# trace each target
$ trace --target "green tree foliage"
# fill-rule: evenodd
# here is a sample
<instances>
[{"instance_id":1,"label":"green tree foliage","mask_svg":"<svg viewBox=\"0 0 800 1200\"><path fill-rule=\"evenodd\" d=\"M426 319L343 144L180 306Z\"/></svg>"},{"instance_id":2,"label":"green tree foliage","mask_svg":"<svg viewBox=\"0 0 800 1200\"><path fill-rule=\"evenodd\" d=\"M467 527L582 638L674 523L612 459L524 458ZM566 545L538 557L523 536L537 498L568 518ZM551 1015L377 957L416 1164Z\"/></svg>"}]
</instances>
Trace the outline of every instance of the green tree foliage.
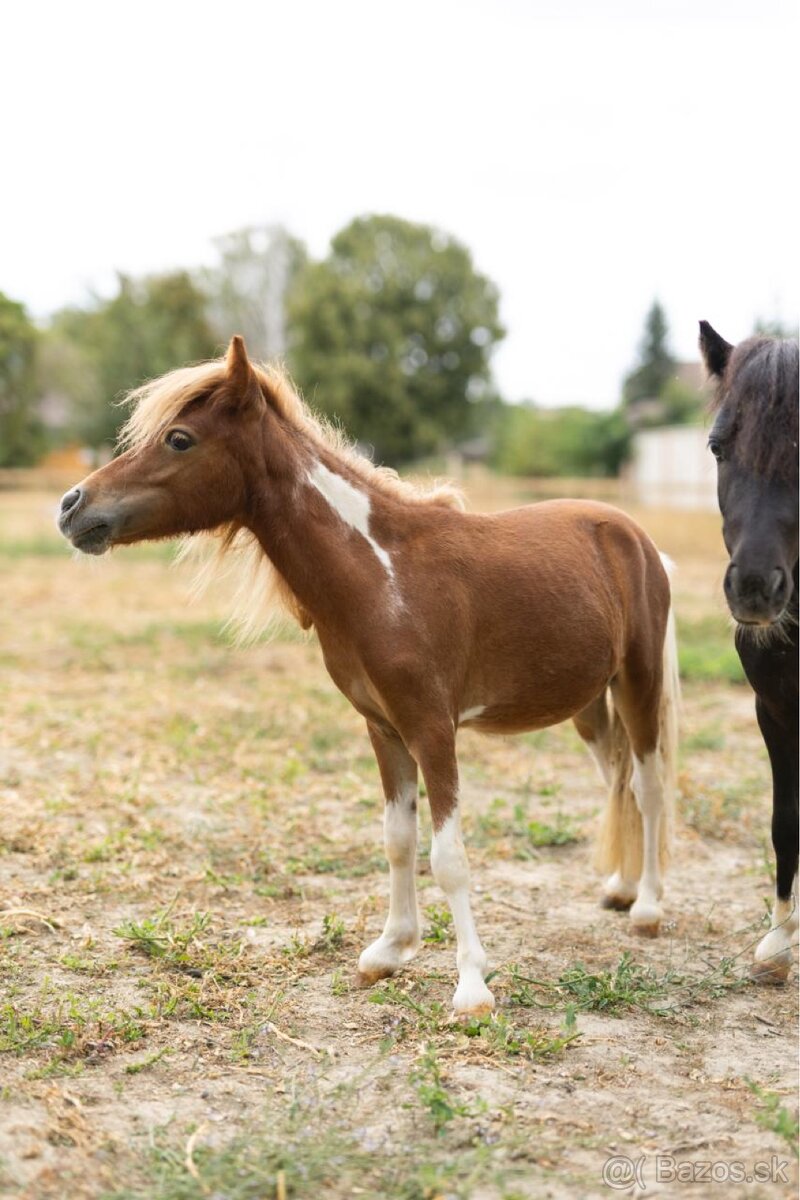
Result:
<instances>
[{"instance_id":1,"label":"green tree foliage","mask_svg":"<svg viewBox=\"0 0 800 1200\"><path fill-rule=\"evenodd\" d=\"M659 394L660 408L659 424L666 425L686 424L701 418L704 404L703 394L695 388L688 385L679 378L673 376L663 386Z\"/></svg>"},{"instance_id":2,"label":"green tree foliage","mask_svg":"<svg viewBox=\"0 0 800 1200\"><path fill-rule=\"evenodd\" d=\"M557 476L616 476L629 451L630 427L621 411L598 412L576 407L544 409L530 405L506 406L499 417L495 432L494 467L507 474L544 477Z\"/></svg>"},{"instance_id":3,"label":"green tree foliage","mask_svg":"<svg viewBox=\"0 0 800 1200\"><path fill-rule=\"evenodd\" d=\"M91 309L67 309L56 315L52 324L50 353L55 365L54 385L68 395L73 407L75 432L92 445L114 440L125 413L113 404L126 391L149 378L193 361L213 356L219 349L206 317L206 299L185 270L138 280L120 274L117 294L109 300L98 300Z\"/></svg>"},{"instance_id":4,"label":"green tree foliage","mask_svg":"<svg viewBox=\"0 0 800 1200\"><path fill-rule=\"evenodd\" d=\"M639 349L639 362L625 379L623 386L623 403L627 408L640 401L657 398L674 373L676 362L668 347L668 329L665 312L656 299L647 313L644 330Z\"/></svg>"},{"instance_id":5,"label":"green tree foliage","mask_svg":"<svg viewBox=\"0 0 800 1200\"><path fill-rule=\"evenodd\" d=\"M799 335L797 326L791 326L780 318L765 319L760 317L755 322L753 333L759 335L766 335L785 340L797 340Z\"/></svg>"},{"instance_id":6,"label":"green tree foliage","mask_svg":"<svg viewBox=\"0 0 800 1200\"><path fill-rule=\"evenodd\" d=\"M504 332L498 320L498 294L494 285L475 270L468 249L439 231L390 216L371 216L355 220L334 237L328 257L299 271L289 296L289 361L299 385L319 409L336 417L353 436L373 446L378 460L398 463L433 452L444 444L469 436L474 430L472 401L490 392L489 354Z\"/></svg>"},{"instance_id":7,"label":"green tree foliage","mask_svg":"<svg viewBox=\"0 0 800 1200\"><path fill-rule=\"evenodd\" d=\"M0 467L29 465L34 462L42 451L44 443L44 431L36 409L37 389L36 361L38 333L22 305L0 293Z\"/></svg>"}]
</instances>

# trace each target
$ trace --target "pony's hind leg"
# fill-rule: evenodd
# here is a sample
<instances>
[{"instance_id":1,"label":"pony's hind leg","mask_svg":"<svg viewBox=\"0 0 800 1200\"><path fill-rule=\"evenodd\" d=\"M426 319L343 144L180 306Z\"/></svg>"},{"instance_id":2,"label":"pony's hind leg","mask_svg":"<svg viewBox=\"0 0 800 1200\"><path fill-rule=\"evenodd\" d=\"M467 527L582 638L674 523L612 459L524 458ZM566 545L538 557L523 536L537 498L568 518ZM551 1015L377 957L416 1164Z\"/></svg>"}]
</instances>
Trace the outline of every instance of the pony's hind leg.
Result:
<instances>
[{"instance_id":1,"label":"pony's hind leg","mask_svg":"<svg viewBox=\"0 0 800 1200\"><path fill-rule=\"evenodd\" d=\"M630 864L625 874L626 878L633 878L637 859L640 867L636 898L630 910L631 923L635 931L646 936L657 936L662 918L661 898L663 891L662 872L668 858L671 832L674 768L676 752L675 740L677 697L674 683L675 675L671 668L663 674L659 671L644 684L640 671L622 670L612 688L614 704L627 735L631 755L617 781L620 804L632 816L629 797L632 791L640 819L637 823L630 819L621 827L621 842L628 838L630 845L620 849L621 857Z\"/></svg>"},{"instance_id":2,"label":"pony's hind leg","mask_svg":"<svg viewBox=\"0 0 800 1200\"><path fill-rule=\"evenodd\" d=\"M664 791L659 769L657 748L650 753L645 753L641 759L634 753L632 786L642 820L643 860L636 900L630 910L631 921L635 931L646 936L657 936L663 914L661 904L663 889L661 862L661 824L664 817Z\"/></svg>"},{"instance_id":3,"label":"pony's hind leg","mask_svg":"<svg viewBox=\"0 0 800 1200\"><path fill-rule=\"evenodd\" d=\"M359 960L359 980L365 986L392 974L416 955L420 946L420 928L415 879L417 836L417 765L400 739L383 733L369 724L369 733L379 766L386 800L384 814L384 844L389 865L390 887L389 911L383 932L380 937L363 951Z\"/></svg>"},{"instance_id":4,"label":"pony's hind leg","mask_svg":"<svg viewBox=\"0 0 800 1200\"><path fill-rule=\"evenodd\" d=\"M798 764L796 739L797 717L795 712L788 723L789 729L782 728L772 716L763 700L757 696L756 709L758 721L769 754L773 779L772 839L776 857L776 893L770 930L757 946L751 972L753 978L760 983L783 983L788 977L792 962L792 948L797 939L798 923L797 903L793 891L798 869Z\"/></svg>"},{"instance_id":5,"label":"pony's hind leg","mask_svg":"<svg viewBox=\"0 0 800 1200\"><path fill-rule=\"evenodd\" d=\"M597 699L573 717L573 723L597 767L602 780L609 790L615 787L615 776L622 765L620 757L629 757L626 732L621 727L615 730L606 690ZM612 851L610 855L612 869L605 882L601 901L602 907L624 911L630 908L637 896L637 875L632 872L626 875L621 857ZM621 806L624 801L622 796L612 796L609 803ZM612 815L616 821L624 820L623 812L619 811ZM610 837L611 842L619 841L619 835ZM619 743L621 736L625 745L615 747L615 743ZM633 813L633 820L640 821L638 813ZM618 716L615 723L619 726Z\"/></svg>"}]
</instances>

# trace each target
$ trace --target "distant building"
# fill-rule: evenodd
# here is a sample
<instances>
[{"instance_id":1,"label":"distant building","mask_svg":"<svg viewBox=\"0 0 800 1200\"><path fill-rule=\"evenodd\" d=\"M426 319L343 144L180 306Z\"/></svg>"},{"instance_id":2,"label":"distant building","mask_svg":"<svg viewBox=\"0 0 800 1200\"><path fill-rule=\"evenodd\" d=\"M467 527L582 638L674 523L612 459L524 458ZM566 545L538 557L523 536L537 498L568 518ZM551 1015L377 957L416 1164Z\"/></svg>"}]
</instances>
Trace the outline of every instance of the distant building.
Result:
<instances>
[{"instance_id":1,"label":"distant building","mask_svg":"<svg viewBox=\"0 0 800 1200\"><path fill-rule=\"evenodd\" d=\"M646 506L685 509L716 510L716 464L707 446L708 430L695 424L639 430L633 437L631 460L626 475L638 501Z\"/></svg>"},{"instance_id":2,"label":"distant building","mask_svg":"<svg viewBox=\"0 0 800 1200\"><path fill-rule=\"evenodd\" d=\"M676 389L669 395L669 385L661 397L641 400L630 406L629 417L633 430L631 460L625 472L626 481L638 501L646 506L685 509L716 510L716 464L707 447L708 430L701 421L712 395L705 368L698 362L676 363L673 380L689 401L684 411L692 423L674 424L676 417L669 412L669 400L675 401Z\"/></svg>"}]
</instances>

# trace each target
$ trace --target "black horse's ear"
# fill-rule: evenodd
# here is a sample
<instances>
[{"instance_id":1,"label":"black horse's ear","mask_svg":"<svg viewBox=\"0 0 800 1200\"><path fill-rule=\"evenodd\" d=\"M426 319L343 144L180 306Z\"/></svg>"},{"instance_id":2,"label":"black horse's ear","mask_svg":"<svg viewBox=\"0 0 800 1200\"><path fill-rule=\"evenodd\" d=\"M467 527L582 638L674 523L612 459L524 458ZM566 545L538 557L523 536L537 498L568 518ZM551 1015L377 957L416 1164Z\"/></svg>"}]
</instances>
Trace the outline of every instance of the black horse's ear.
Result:
<instances>
[{"instance_id":1,"label":"black horse's ear","mask_svg":"<svg viewBox=\"0 0 800 1200\"><path fill-rule=\"evenodd\" d=\"M226 373L235 406L242 409L253 403L263 402L263 396L251 363L248 357L244 339L239 335L234 335L231 339L226 357Z\"/></svg>"},{"instance_id":2,"label":"black horse's ear","mask_svg":"<svg viewBox=\"0 0 800 1200\"><path fill-rule=\"evenodd\" d=\"M701 320L699 324L700 329L699 344L702 356L709 373L718 378L722 378L734 347L719 335L707 321Z\"/></svg>"}]
</instances>

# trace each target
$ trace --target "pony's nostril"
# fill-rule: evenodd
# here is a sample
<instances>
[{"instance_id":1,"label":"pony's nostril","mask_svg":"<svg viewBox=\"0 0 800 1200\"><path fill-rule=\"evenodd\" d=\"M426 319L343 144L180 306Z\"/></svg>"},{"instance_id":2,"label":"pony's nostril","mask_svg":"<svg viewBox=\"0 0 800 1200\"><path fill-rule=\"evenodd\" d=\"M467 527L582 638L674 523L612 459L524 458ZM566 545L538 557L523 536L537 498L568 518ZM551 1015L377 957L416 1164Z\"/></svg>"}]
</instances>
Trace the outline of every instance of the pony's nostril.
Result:
<instances>
[{"instance_id":1,"label":"pony's nostril","mask_svg":"<svg viewBox=\"0 0 800 1200\"><path fill-rule=\"evenodd\" d=\"M729 564L725 574L723 585L725 593L729 595L735 594L738 581L738 568L733 564Z\"/></svg>"},{"instance_id":2,"label":"pony's nostril","mask_svg":"<svg viewBox=\"0 0 800 1200\"><path fill-rule=\"evenodd\" d=\"M769 591L770 599L775 600L781 598L787 587L787 579L786 572L780 568L775 568L771 574L770 579L770 587Z\"/></svg>"},{"instance_id":3,"label":"pony's nostril","mask_svg":"<svg viewBox=\"0 0 800 1200\"><path fill-rule=\"evenodd\" d=\"M74 488L63 496L61 502L61 514L65 515L74 509L81 499L82 493L80 488Z\"/></svg>"}]
</instances>

